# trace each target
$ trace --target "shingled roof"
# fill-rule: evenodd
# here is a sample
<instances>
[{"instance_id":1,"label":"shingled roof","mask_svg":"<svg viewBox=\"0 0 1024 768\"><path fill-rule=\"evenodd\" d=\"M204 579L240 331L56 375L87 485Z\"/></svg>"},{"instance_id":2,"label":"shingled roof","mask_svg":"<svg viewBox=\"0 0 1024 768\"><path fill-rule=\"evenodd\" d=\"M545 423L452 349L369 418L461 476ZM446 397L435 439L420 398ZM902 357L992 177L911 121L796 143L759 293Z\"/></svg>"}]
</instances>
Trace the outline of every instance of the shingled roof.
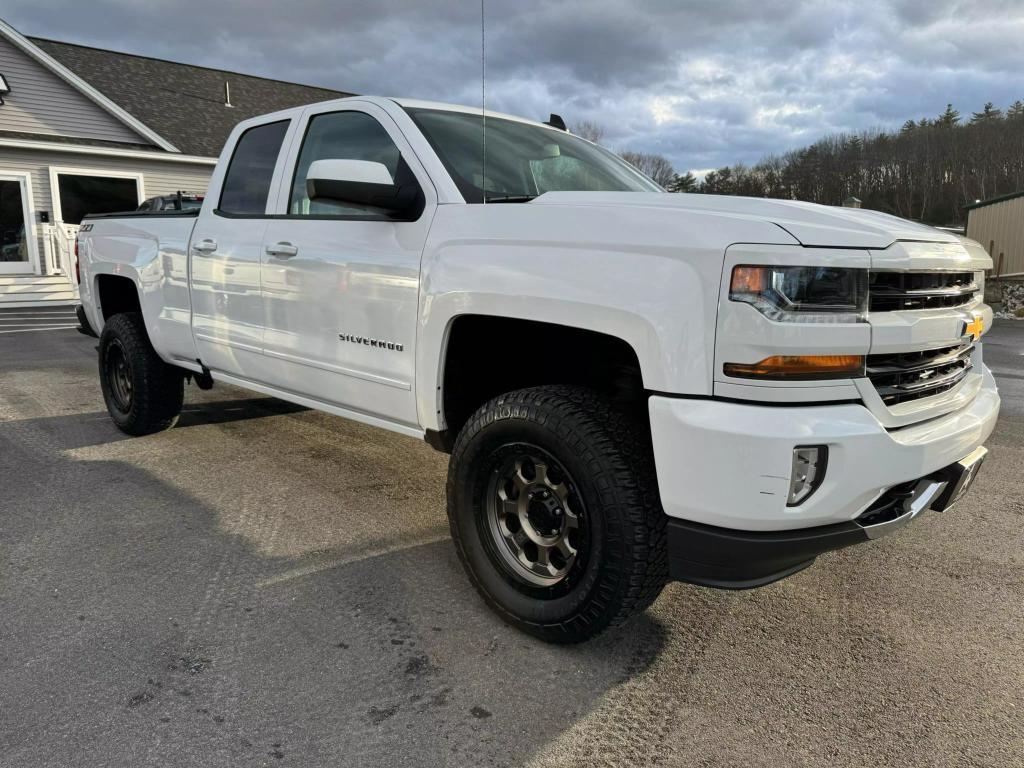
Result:
<instances>
[{"instance_id":1,"label":"shingled roof","mask_svg":"<svg viewBox=\"0 0 1024 768\"><path fill-rule=\"evenodd\" d=\"M144 124L186 154L210 157L218 156L230 132L237 123L247 118L282 109L349 96L354 94L316 87L38 38L28 38L33 43ZM231 107L225 106L225 82L230 85Z\"/></svg>"}]
</instances>

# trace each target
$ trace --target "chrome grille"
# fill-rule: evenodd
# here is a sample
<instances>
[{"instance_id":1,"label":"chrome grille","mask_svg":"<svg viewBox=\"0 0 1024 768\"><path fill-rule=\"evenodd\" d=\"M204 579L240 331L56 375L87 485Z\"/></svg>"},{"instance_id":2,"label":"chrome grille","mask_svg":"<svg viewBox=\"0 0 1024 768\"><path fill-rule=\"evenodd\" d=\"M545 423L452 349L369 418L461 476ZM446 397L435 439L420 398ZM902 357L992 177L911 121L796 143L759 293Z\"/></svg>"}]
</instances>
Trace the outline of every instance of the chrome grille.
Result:
<instances>
[{"instance_id":1,"label":"chrome grille","mask_svg":"<svg viewBox=\"0 0 1024 768\"><path fill-rule=\"evenodd\" d=\"M965 377L972 367L973 344L968 342L925 351L868 355L867 360L867 374L884 403L888 406L939 394L953 388Z\"/></svg>"},{"instance_id":2,"label":"chrome grille","mask_svg":"<svg viewBox=\"0 0 1024 768\"><path fill-rule=\"evenodd\" d=\"M978 290L973 272L892 272L879 271L870 273L869 306L871 312L942 308L963 306L972 302Z\"/></svg>"}]
</instances>

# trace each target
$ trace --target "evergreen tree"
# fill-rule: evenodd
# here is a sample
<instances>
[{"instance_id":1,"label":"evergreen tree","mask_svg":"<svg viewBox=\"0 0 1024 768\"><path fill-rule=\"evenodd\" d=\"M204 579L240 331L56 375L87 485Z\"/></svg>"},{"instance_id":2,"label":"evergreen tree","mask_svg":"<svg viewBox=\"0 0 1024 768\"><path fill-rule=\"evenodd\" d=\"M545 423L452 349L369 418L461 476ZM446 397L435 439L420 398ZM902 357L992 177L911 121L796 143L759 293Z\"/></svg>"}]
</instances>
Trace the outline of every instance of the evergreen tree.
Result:
<instances>
[{"instance_id":1,"label":"evergreen tree","mask_svg":"<svg viewBox=\"0 0 1024 768\"><path fill-rule=\"evenodd\" d=\"M702 193L717 194L739 194L734 183L733 167L724 167L719 169L710 171L705 177L700 189Z\"/></svg>"},{"instance_id":2,"label":"evergreen tree","mask_svg":"<svg viewBox=\"0 0 1024 768\"><path fill-rule=\"evenodd\" d=\"M972 113L971 123L991 122L1002 118L1002 111L995 108L992 102L987 102L984 106L982 111Z\"/></svg>"},{"instance_id":3,"label":"evergreen tree","mask_svg":"<svg viewBox=\"0 0 1024 768\"><path fill-rule=\"evenodd\" d=\"M960 114L958 110L953 109L951 104L947 104L945 112L938 117L935 122L938 125L945 127L950 127L958 124L960 120Z\"/></svg>"},{"instance_id":4,"label":"evergreen tree","mask_svg":"<svg viewBox=\"0 0 1024 768\"><path fill-rule=\"evenodd\" d=\"M698 191L699 183L692 172L688 171L683 175L676 174L672 182L667 186L668 192L679 193L689 193Z\"/></svg>"}]
</instances>

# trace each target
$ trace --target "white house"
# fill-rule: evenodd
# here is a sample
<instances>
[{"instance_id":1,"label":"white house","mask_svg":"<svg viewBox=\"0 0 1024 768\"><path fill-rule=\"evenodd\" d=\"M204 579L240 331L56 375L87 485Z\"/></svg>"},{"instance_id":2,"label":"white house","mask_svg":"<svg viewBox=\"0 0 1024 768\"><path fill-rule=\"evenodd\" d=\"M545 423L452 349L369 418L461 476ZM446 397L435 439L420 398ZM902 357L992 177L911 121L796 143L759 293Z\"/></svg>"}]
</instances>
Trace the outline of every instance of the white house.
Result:
<instances>
[{"instance_id":1,"label":"white house","mask_svg":"<svg viewBox=\"0 0 1024 768\"><path fill-rule=\"evenodd\" d=\"M0 21L0 307L51 306L75 301L73 241L83 215L131 209L147 198L182 191L204 193L220 149L236 122L263 113L352 94L26 36Z\"/></svg>"}]
</instances>

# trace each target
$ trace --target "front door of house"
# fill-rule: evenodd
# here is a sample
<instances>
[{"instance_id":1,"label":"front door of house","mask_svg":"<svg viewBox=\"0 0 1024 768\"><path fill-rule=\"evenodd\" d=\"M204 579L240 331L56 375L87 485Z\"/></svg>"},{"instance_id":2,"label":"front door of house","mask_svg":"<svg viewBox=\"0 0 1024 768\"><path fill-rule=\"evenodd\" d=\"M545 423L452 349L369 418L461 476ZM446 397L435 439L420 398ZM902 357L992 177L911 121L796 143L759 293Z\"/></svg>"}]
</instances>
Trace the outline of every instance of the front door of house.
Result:
<instances>
[{"instance_id":1,"label":"front door of house","mask_svg":"<svg viewBox=\"0 0 1024 768\"><path fill-rule=\"evenodd\" d=\"M24 176L0 174L0 274L12 275L33 273L35 269L35 234L30 211L27 181Z\"/></svg>"}]
</instances>

